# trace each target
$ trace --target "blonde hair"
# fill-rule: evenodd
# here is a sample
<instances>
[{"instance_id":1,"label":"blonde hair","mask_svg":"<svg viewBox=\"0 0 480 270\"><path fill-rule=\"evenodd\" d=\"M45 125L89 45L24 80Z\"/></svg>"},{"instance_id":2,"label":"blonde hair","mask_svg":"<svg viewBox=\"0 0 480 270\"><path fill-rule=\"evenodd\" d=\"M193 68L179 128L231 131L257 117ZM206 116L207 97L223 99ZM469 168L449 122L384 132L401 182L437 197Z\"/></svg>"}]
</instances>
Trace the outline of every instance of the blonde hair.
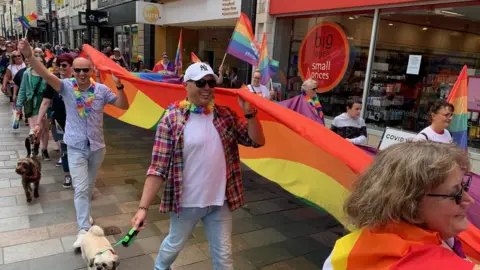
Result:
<instances>
[{"instance_id":1,"label":"blonde hair","mask_svg":"<svg viewBox=\"0 0 480 270\"><path fill-rule=\"evenodd\" d=\"M451 171L457 166L466 172L471 168L468 154L462 149L455 145L428 141L410 142L397 144L389 147L377 155L374 163L355 182L351 192L344 205L344 210L351 223L358 228L365 227L371 228L380 225L384 225L390 222L405 221L412 224L418 224L422 223L418 210L419 204L425 194L446 181Z\"/></svg>"},{"instance_id":2,"label":"blonde hair","mask_svg":"<svg viewBox=\"0 0 480 270\"><path fill-rule=\"evenodd\" d=\"M317 83L314 79L308 78L310 79L305 80L302 85L301 88L303 91L307 91L315 87L316 85L317 87Z\"/></svg>"}]
</instances>

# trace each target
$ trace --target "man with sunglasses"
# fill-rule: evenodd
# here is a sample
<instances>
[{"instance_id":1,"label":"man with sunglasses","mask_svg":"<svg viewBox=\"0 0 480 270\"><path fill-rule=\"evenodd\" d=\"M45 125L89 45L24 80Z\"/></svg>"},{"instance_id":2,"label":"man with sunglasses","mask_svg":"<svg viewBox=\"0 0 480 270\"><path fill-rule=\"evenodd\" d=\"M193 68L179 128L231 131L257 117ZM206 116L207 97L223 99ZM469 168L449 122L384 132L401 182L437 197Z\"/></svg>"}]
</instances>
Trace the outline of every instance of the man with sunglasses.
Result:
<instances>
[{"instance_id":1,"label":"man with sunglasses","mask_svg":"<svg viewBox=\"0 0 480 270\"><path fill-rule=\"evenodd\" d=\"M165 182L165 188L160 207L160 212L165 213L170 212L170 232L161 245L155 264L155 270L169 269L188 240L198 221L202 220L208 237L214 269L233 269L231 234L232 228L232 212L244 204L244 197L238 145L257 147L264 145L265 140L261 124L256 117L256 111L249 103L239 99L240 106L247 120L239 118L230 108L214 104L214 88L218 79L209 65L202 63L196 63L187 68L183 81L187 92L187 99L173 104L164 115L158 126L153 149L152 162L148 171L138 211L132 221L132 226L141 230L145 228L148 208Z\"/></svg>"},{"instance_id":2,"label":"man with sunglasses","mask_svg":"<svg viewBox=\"0 0 480 270\"><path fill-rule=\"evenodd\" d=\"M64 138L64 142L67 146L68 161L74 189L74 201L79 233L72 247L79 248L86 233L91 226L90 211L90 202L97 172L103 161L105 153L105 147L103 129L103 123L104 105L111 104L123 110L130 108L121 83L118 78L114 78L118 91L118 97L109 88L102 84L90 81L94 68L90 60L83 58L74 59L72 66L74 78L60 79L48 71L32 54L32 49L26 40L21 39L18 46L23 55L30 60L31 67L54 89L63 96L66 112L66 120Z\"/></svg>"}]
</instances>

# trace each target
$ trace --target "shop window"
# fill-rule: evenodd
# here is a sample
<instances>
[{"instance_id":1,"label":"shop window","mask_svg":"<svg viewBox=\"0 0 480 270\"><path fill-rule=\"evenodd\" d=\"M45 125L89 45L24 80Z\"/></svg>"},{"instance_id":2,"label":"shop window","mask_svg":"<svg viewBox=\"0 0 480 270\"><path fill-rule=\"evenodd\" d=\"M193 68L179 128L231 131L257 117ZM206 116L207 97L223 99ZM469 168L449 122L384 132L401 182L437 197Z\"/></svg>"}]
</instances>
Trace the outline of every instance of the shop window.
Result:
<instances>
[{"instance_id":1,"label":"shop window","mask_svg":"<svg viewBox=\"0 0 480 270\"><path fill-rule=\"evenodd\" d=\"M344 112L347 101L352 100L361 100L362 98L368 55L368 50L373 22L373 14L349 14L351 15L323 16L307 18L285 19L278 20L276 24L275 40L273 58L280 62L279 73L274 77L274 82L282 84L282 99L291 98L301 93L301 85L305 78L309 76L315 79L319 84L318 96L322 104L325 116L334 117Z\"/></svg>"},{"instance_id":2,"label":"shop window","mask_svg":"<svg viewBox=\"0 0 480 270\"><path fill-rule=\"evenodd\" d=\"M480 6L431 8L423 10L385 11L381 13L370 87L366 107L365 119L370 126L387 127L394 127L417 132L429 125L427 113L429 106L434 100L447 97L463 66L467 65L471 76L479 75L480 61L480 24L478 17ZM480 129L478 119L478 113L469 113L470 119L470 146L480 147Z\"/></svg>"}]
</instances>

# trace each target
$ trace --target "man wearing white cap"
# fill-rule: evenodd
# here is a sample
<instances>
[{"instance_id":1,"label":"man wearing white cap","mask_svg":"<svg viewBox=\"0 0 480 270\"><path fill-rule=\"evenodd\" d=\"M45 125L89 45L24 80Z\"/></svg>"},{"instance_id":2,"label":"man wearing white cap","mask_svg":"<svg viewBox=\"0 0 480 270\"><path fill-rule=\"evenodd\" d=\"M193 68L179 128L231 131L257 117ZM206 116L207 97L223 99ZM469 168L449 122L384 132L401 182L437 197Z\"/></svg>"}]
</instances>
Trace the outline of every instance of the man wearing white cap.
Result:
<instances>
[{"instance_id":1,"label":"man wearing white cap","mask_svg":"<svg viewBox=\"0 0 480 270\"><path fill-rule=\"evenodd\" d=\"M257 111L247 102L239 98L239 102L247 120L241 119L227 107L214 104L214 89L217 77L209 65L202 63L195 63L186 70L183 82L187 92L187 98L172 105L165 113L158 126L152 156L152 162L148 172L138 211L132 220L132 225L141 230L145 228L148 208L165 181L165 188L159 208L161 213L170 212L170 232L162 243L155 264L155 270L169 269L186 243L199 220L204 224L208 239L214 269L233 269L231 242L232 218L231 212L244 205L244 196L238 144L253 147L261 147L265 142L262 126L256 117Z\"/></svg>"}]
</instances>

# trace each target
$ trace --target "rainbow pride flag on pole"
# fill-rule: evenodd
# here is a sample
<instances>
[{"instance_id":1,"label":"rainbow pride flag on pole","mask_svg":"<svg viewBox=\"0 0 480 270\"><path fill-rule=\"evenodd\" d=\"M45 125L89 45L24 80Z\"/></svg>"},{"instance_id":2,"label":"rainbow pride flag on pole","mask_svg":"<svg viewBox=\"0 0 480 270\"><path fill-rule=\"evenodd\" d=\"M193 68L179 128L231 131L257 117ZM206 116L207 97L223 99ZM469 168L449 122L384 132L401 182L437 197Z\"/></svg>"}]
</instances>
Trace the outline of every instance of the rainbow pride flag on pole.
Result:
<instances>
[{"instance_id":1,"label":"rainbow pride flag on pole","mask_svg":"<svg viewBox=\"0 0 480 270\"><path fill-rule=\"evenodd\" d=\"M190 57L191 57L191 61L192 63L196 63L201 62L200 58L198 58L194 52L191 52Z\"/></svg>"},{"instance_id":2,"label":"rainbow pride flag on pole","mask_svg":"<svg viewBox=\"0 0 480 270\"><path fill-rule=\"evenodd\" d=\"M260 81L261 84L266 85L270 79L270 78L274 76L278 71L279 62L275 60L270 59L270 58L268 54L268 48L267 43L266 34L264 31L263 36L262 43L260 53L260 61L258 67L262 75L261 82Z\"/></svg>"},{"instance_id":3,"label":"rainbow pride flag on pole","mask_svg":"<svg viewBox=\"0 0 480 270\"><path fill-rule=\"evenodd\" d=\"M177 70L176 74L179 76L181 76L183 72L182 68L182 64L183 56L182 58L183 46L182 36L183 28L180 33L178 45L176 53L175 62L175 66Z\"/></svg>"},{"instance_id":4,"label":"rainbow pride flag on pole","mask_svg":"<svg viewBox=\"0 0 480 270\"><path fill-rule=\"evenodd\" d=\"M241 13L231 38L227 49L227 53L254 66L258 66L260 57L259 52L259 47L254 37L251 22L247 15L243 13Z\"/></svg>"},{"instance_id":5,"label":"rainbow pride flag on pole","mask_svg":"<svg viewBox=\"0 0 480 270\"><path fill-rule=\"evenodd\" d=\"M452 120L448 128L452 135L454 142L458 145L467 150L468 144L468 138L467 134L468 124L468 116L467 112L468 102L468 92L467 83L468 79L467 70L467 66L465 65L462 70L455 83L447 99L448 102L454 105L455 109Z\"/></svg>"},{"instance_id":6,"label":"rainbow pride flag on pole","mask_svg":"<svg viewBox=\"0 0 480 270\"><path fill-rule=\"evenodd\" d=\"M38 19L38 15L34 12L33 12L29 15L25 16L21 16L17 19L22 25L25 29L30 29L30 23Z\"/></svg>"}]
</instances>

